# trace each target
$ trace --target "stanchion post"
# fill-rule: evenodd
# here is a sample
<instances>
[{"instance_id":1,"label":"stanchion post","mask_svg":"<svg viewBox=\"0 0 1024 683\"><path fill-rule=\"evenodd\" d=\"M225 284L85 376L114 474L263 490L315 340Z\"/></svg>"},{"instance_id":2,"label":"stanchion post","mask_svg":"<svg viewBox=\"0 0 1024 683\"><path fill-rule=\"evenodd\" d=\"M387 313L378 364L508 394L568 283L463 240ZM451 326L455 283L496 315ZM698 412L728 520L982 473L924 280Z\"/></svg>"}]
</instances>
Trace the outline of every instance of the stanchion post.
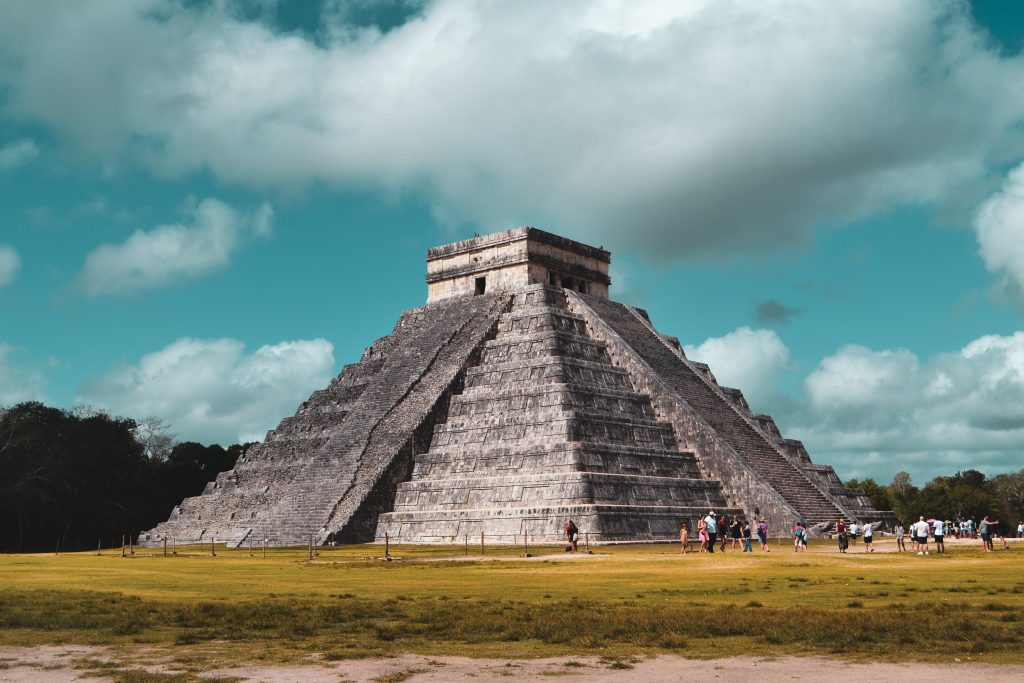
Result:
<instances>
[{"instance_id":1,"label":"stanchion post","mask_svg":"<svg viewBox=\"0 0 1024 683\"><path fill-rule=\"evenodd\" d=\"M216 556L215 547L215 537L211 537L211 557L215 557Z\"/></svg>"},{"instance_id":2,"label":"stanchion post","mask_svg":"<svg viewBox=\"0 0 1024 683\"><path fill-rule=\"evenodd\" d=\"M167 539L168 538L164 537L163 542L163 555L166 559L167 555Z\"/></svg>"},{"instance_id":3,"label":"stanchion post","mask_svg":"<svg viewBox=\"0 0 1024 683\"><path fill-rule=\"evenodd\" d=\"M309 537L308 556L308 558L311 562L313 558L313 553L312 536Z\"/></svg>"},{"instance_id":4,"label":"stanchion post","mask_svg":"<svg viewBox=\"0 0 1024 683\"><path fill-rule=\"evenodd\" d=\"M172 555L176 557L176 540L173 536L171 540L172 544Z\"/></svg>"},{"instance_id":5,"label":"stanchion post","mask_svg":"<svg viewBox=\"0 0 1024 683\"><path fill-rule=\"evenodd\" d=\"M528 531L524 531L524 557L530 557L529 553L528 542Z\"/></svg>"},{"instance_id":6,"label":"stanchion post","mask_svg":"<svg viewBox=\"0 0 1024 683\"><path fill-rule=\"evenodd\" d=\"M385 534L385 559L390 559L389 546L389 534L387 531Z\"/></svg>"},{"instance_id":7,"label":"stanchion post","mask_svg":"<svg viewBox=\"0 0 1024 683\"><path fill-rule=\"evenodd\" d=\"M480 540L481 556L485 555L484 554L484 533L485 532L481 531Z\"/></svg>"},{"instance_id":8,"label":"stanchion post","mask_svg":"<svg viewBox=\"0 0 1024 683\"><path fill-rule=\"evenodd\" d=\"M250 537L248 540L248 556L252 558L252 542Z\"/></svg>"},{"instance_id":9,"label":"stanchion post","mask_svg":"<svg viewBox=\"0 0 1024 683\"><path fill-rule=\"evenodd\" d=\"M122 534L121 556L126 558L126 547L125 536L126 535Z\"/></svg>"},{"instance_id":10,"label":"stanchion post","mask_svg":"<svg viewBox=\"0 0 1024 683\"><path fill-rule=\"evenodd\" d=\"M135 552L134 551L133 539L130 535L128 539L129 547L129 554L130 556L134 556Z\"/></svg>"},{"instance_id":11,"label":"stanchion post","mask_svg":"<svg viewBox=\"0 0 1024 683\"><path fill-rule=\"evenodd\" d=\"M98 539L97 550L97 556L100 556L101 554L101 541L102 540Z\"/></svg>"},{"instance_id":12,"label":"stanchion post","mask_svg":"<svg viewBox=\"0 0 1024 683\"><path fill-rule=\"evenodd\" d=\"M587 554L592 554L590 546L589 531L585 532L586 548Z\"/></svg>"},{"instance_id":13,"label":"stanchion post","mask_svg":"<svg viewBox=\"0 0 1024 683\"><path fill-rule=\"evenodd\" d=\"M268 540L266 537L263 541L263 559L266 559L267 555L267 548Z\"/></svg>"},{"instance_id":14,"label":"stanchion post","mask_svg":"<svg viewBox=\"0 0 1024 683\"><path fill-rule=\"evenodd\" d=\"M465 543L465 548L464 553L467 557L469 555L468 548L468 530L464 537Z\"/></svg>"}]
</instances>

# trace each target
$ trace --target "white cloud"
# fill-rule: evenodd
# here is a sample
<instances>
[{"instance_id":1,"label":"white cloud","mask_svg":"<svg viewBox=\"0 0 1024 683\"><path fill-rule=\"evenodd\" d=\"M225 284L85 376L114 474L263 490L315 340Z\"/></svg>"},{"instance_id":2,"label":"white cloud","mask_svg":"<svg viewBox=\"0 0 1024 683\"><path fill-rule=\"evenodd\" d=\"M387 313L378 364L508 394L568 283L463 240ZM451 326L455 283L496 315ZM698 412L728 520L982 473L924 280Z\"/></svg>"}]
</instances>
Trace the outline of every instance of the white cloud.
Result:
<instances>
[{"instance_id":1,"label":"white cloud","mask_svg":"<svg viewBox=\"0 0 1024 683\"><path fill-rule=\"evenodd\" d=\"M39 152L38 148L34 141L26 138L7 144L0 148L0 172L5 171L12 170L28 163L38 156Z\"/></svg>"},{"instance_id":2,"label":"white cloud","mask_svg":"<svg viewBox=\"0 0 1024 683\"><path fill-rule=\"evenodd\" d=\"M843 479L873 477L886 483L899 469L909 471L917 482L971 467L990 474L1020 469L1024 454L1024 331L1009 336L989 335L978 338L956 352L942 353L923 360L907 349L874 350L858 345L847 345L822 360L802 381L802 396L789 397L782 386L793 370L786 345L770 330L743 327L719 338L711 338L698 345L684 347L688 357L708 364L720 384L741 389L753 409L774 416L785 437L803 440L815 462L832 464Z\"/></svg>"},{"instance_id":3,"label":"white cloud","mask_svg":"<svg viewBox=\"0 0 1024 683\"><path fill-rule=\"evenodd\" d=\"M0 288L6 285L14 280L21 268L21 260L17 251L12 247L5 245L0 245Z\"/></svg>"},{"instance_id":4,"label":"white cloud","mask_svg":"<svg viewBox=\"0 0 1024 683\"><path fill-rule=\"evenodd\" d=\"M140 163L164 175L210 169L219 179L261 186L291 186L321 181L341 186L421 193L446 220L477 222L488 229L532 221L608 246L619 245L665 258L775 248L806 239L813 224L841 223L904 203L970 200L995 167L1021 156L1024 91L1006 86L1024 80L1024 55L1003 58L971 20L967 3L924 0L767 3L735 0L561 2L437 0L391 31L338 25L336 13L316 41L239 19L221 2L185 7L161 0L131 3L101 1L7 7L0 31L0 73L9 114L46 125L84 156L104 164Z\"/></svg>"},{"instance_id":5,"label":"white cloud","mask_svg":"<svg viewBox=\"0 0 1024 683\"><path fill-rule=\"evenodd\" d=\"M719 338L710 338L697 346L685 346L684 350L688 358L708 364L720 385L741 389L749 405L755 410L765 410L778 405L781 395L779 391L779 381L789 364L789 350L774 331L763 329L754 330L748 327L742 327Z\"/></svg>"},{"instance_id":6,"label":"white cloud","mask_svg":"<svg viewBox=\"0 0 1024 683\"><path fill-rule=\"evenodd\" d=\"M44 400L45 396L43 391L44 379L42 375L36 372L28 371L15 366L9 358L18 350L11 345L0 343L0 407L13 405L20 402L32 400Z\"/></svg>"},{"instance_id":7,"label":"white cloud","mask_svg":"<svg viewBox=\"0 0 1024 683\"><path fill-rule=\"evenodd\" d=\"M920 479L973 467L990 474L1020 468L1024 448L1024 331L1008 336L986 335L971 342L958 352L940 354L923 361L906 349L876 351L855 345L846 346L822 361L803 383L808 399L803 411L790 420L790 436L804 439L816 460L834 463L844 476L874 475L883 479L904 468Z\"/></svg>"},{"instance_id":8,"label":"white cloud","mask_svg":"<svg viewBox=\"0 0 1024 683\"><path fill-rule=\"evenodd\" d=\"M247 355L241 341L230 339L207 340L182 338L155 352L144 356L135 364L115 369L83 386L77 397L78 402L102 407L113 413L138 418L155 415L170 423L179 439L226 444L238 441L259 440L285 416L293 414L299 405L315 390L326 386L334 374L333 345L323 339L288 341L262 347Z\"/></svg>"},{"instance_id":9,"label":"white cloud","mask_svg":"<svg viewBox=\"0 0 1024 683\"><path fill-rule=\"evenodd\" d=\"M974 222L981 254L989 271L1002 274L1006 277L1010 292L1024 294L1024 163L1012 171L1001 188L979 207Z\"/></svg>"},{"instance_id":10,"label":"white cloud","mask_svg":"<svg viewBox=\"0 0 1024 683\"><path fill-rule=\"evenodd\" d=\"M149 231L136 230L123 244L103 244L88 254L84 266L77 279L78 286L90 296L107 294L116 295L172 284L181 280L199 277L223 268L229 263L232 253L254 236L263 237L271 232L273 212L269 204L264 204L253 212L241 212L211 197L191 206L187 210L187 224L161 225Z\"/></svg>"}]
</instances>

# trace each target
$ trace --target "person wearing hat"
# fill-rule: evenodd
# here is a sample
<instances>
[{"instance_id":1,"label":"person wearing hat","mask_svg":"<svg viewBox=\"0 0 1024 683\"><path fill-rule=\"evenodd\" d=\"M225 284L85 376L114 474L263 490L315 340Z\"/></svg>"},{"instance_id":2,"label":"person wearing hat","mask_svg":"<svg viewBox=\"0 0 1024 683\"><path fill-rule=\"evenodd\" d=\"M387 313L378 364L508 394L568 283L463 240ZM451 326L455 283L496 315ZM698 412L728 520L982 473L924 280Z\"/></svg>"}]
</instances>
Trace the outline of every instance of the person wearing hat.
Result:
<instances>
[{"instance_id":1,"label":"person wearing hat","mask_svg":"<svg viewBox=\"0 0 1024 683\"><path fill-rule=\"evenodd\" d=\"M708 552L713 553L717 535L717 525L716 514L712 509L704 519L706 526L709 539L708 540Z\"/></svg>"}]
</instances>

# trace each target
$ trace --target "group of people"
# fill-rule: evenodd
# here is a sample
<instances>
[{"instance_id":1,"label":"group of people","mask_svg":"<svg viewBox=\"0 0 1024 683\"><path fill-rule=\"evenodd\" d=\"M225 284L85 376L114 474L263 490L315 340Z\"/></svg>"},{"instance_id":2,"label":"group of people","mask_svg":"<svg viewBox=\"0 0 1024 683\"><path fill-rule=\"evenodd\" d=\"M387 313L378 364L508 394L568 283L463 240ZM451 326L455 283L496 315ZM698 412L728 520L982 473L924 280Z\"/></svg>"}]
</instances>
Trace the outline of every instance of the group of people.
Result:
<instances>
[{"instance_id":1,"label":"group of people","mask_svg":"<svg viewBox=\"0 0 1024 683\"><path fill-rule=\"evenodd\" d=\"M936 519L925 520L923 516L919 517L919 521L910 525L909 533L912 545L910 552L916 551L918 555L929 555L929 534L938 554L945 554L944 541L947 532L958 538L980 538L985 552L993 551L993 541L995 530L1000 522L996 520L990 520L986 514L977 524L973 519L966 519L953 521ZM908 534L902 522L898 522L894 530L897 541L898 552L906 552L905 538ZM1019 536L1024 528L1024 521L1018 527ZM1008 547L1004 536L1002 540L1004 549Z\"/></svg>"},{"instance_id":2,"label":"group of people","mask_svg":"<svg viewBox=\"0 0 1024 683\"><path fill-rule=\"evenodd\" d=\"M768 548L768 525L765 519L758 519L753 526L749 520L738 515L723 515L722 520L718 520L716 511L711 510L709 514L697 520L696 539L700 541L700 553L714 553L716 544L720 543L720 552L726 552L727 544L731 543L732 550L736 550L737 545L742 545L742 552L753 552L752 537L756 534L762 552L770 552ZM679 536L681 547L681 554L687 554L692 532L686 522L681 525Z\"/></svg>"},{"instance_id":3,"label":"group of people","mask_svg":"<svg viewBox=\"0 0 1024 683\"><path fill-rule=\"evenodd\" d=\"M991 520L986 515L977 523L972 520L947 521L936 519L926 519L922 516L908 528L898 521L893 531L899 552L907 552L907 537L911 544L910 551L922 556L929 555L932 543L937 554L945 554L944 538L948 532L959 538L981 538L985 552L992 552L998 520ZM768 545L768 525L765 519L759 519L755 526L739 515L725 515L721 521L713 510L707 516L698 519L696 540L700 540L700 552L715 552L716 543L723 552L731 542L733 551L742 542L743 552L752 552L752 535L756 533L762 552L770 552ZM860 523L839 519L834 527L839 553L845 553L861 539L865 553L874 552L874 536L879 527L878 522ZM806 552L810 531L805 523L801 521L794 526L794 552ZM689 524L683 523L680 529L681 554L686 554L691 540ZM1017 536L1024 539L1024 519L1017 526ZM1003 548L1009 547L1004 537Z\"/></svg>"},{"instance_id":4,"label":"group of people","mask_svg":"<svg viewBox=\"0 0 1024 683\"><path fill-rule=\"evenodd\" d=\"M844 553L848 552L849 546L857 543L858 536L862 534L864 550L864 552L874 552L873 542L874 538L875 524L867 522L862 525L858 525L856 521L847 522L841 518L836 521L836 536L839 552Z\"/></svg>"},{"instance_id":5,"label":"group of people","mask_svg":"<svg viewBox=\"0 0 1024 683\"><path fill-rule=\"evenodd\" d=\"M915 552L920 556L930 555L930 541L938 554L945 554L944 538L948 532L958 538L981 538L985 552L992 552L994 532L1000 522L985 515L977 524L973 519L941 520L920 518L907 529L899 520L893 530L899 552L908 552L906 541L909 535L911 546L910 552ZM696 531L701 553L714 553L717 543L722 553L730 543L733 551L742 543L742 552L753 552L752 536L756 534L762 552L770 552L768 545L768 524L764 518L758 519L755 525L740 515L724 515L720 522L714 510L698 520ZM841 518L836 521L836 536L839 553L847 553L851 545L856 545L859 537L863 539L864 552L874 552L873 542L877 523L867 522L859 526L856 521L847 522ZM794 552L806 551L809 532L806 524L800 520L794 527ZM573 520L569 520L564 529L567 543L566 551L576 552L578 548L579 530ZM690 524L683 522L680 529L681 554L686 554L691 540ZM1020 520L1016 529L1018 538L1024 538L1024 520ZM1004 549L1009 547L1004 537L1002 541Z\"/></svg>"}]
</instances>

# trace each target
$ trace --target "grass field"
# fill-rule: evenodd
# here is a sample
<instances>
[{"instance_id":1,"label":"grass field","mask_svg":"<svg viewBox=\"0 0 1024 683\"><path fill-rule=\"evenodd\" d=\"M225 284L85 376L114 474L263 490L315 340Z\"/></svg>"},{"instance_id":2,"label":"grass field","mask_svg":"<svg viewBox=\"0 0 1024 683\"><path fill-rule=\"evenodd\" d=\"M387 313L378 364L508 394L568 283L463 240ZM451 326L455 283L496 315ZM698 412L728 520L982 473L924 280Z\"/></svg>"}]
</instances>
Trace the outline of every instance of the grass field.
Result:
<instances>
[{"instance_id":1,"label":"grass field","mask_svg":"<svg viewBox=\"0 0 1024 683\"><path fill-rule=\"evenodd\" d=\"M219 549L216 558L205 548L179 549L179 556L163 558L157 550L143 549L133 558L121 558L119 550L97 554L0 555L0 645L107 644L121 649L154 648L195 668L241 661L297 662L316 652L329 660L406 652L489 657L527 657L587 654L617 658L665 651L698 658L754 654L808 654L893 660L1024 662L1024 544L984 556L978 542L952 547L948 555L924 557L878 552L866 557L859 546L842 557L824 540L798 556L785 544L766 555L733 553L679 557L677 546L657 545L599 547L589 556L566 559L560 548L530 549L541 557L517 560L515 549L489 549L486 561L460 559L461 548L396 548L396 561L382 562L383 547L370 545L325 549L310 563L305 549L255 551Z\"/></svg>"}]
</instances>

